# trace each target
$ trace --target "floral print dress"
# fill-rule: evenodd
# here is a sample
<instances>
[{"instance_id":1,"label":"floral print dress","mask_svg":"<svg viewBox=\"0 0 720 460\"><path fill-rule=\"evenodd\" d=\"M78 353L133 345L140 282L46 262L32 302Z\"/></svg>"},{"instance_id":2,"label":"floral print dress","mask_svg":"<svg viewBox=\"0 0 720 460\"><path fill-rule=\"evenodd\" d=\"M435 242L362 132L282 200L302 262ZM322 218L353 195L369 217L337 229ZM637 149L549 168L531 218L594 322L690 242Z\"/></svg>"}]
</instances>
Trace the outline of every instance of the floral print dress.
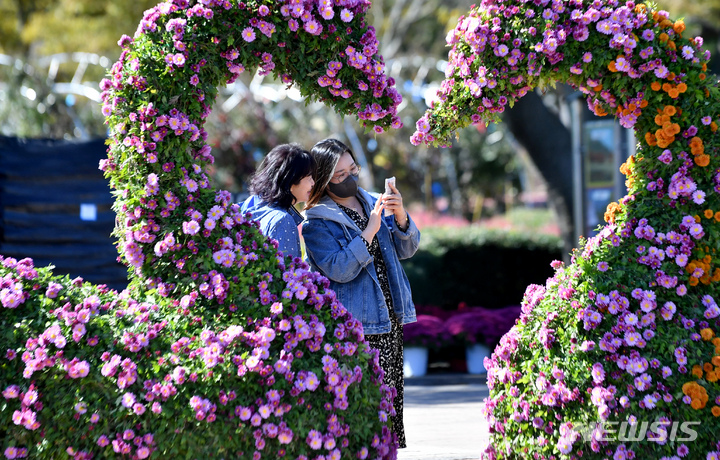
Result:
<instances>
[{"instance_id":1,"label":"floral print dress","mask_svg":"<svg viewBox=\"0 0 720 460\"><path fill-rule=\"evenodd\" d=\"M404 393L403 358L403 327L394 312L392 299L386 267L377 237L374 237L371 243L366 242L366 246L373 260L379 282L388 308L392 326L390 333L368 335L364 336L371 347L378 350L380 366L384 372L384 383L391 388L395 388L396 394L394 401L395 416L391 416L392 430L397 435L399 448L406 448L403 417ZM367 226L369 219L355 211L342 205L338 205L353 221L363 231Z\"/></svg>"}]
</instances>

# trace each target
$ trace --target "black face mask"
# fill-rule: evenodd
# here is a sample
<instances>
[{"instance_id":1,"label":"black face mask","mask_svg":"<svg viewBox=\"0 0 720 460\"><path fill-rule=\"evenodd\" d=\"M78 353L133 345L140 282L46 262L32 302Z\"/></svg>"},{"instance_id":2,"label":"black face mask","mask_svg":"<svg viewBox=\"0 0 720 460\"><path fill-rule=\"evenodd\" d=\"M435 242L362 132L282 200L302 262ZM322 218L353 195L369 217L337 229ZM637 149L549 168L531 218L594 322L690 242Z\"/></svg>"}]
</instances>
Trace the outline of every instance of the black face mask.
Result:
<instances>
[{"instance_id":1,"label":"black face mask","mask_svg":"<svg viewBox=\"0 0 720 460\"><path fill-rule=\"evenodd\" d=\"M348 198L356 195L358 191L358 175L348 175L342 182L338 184L332 183L333 182L328 183L328 190L336 196L340 198Z\"/></svg>"}]
</instances>

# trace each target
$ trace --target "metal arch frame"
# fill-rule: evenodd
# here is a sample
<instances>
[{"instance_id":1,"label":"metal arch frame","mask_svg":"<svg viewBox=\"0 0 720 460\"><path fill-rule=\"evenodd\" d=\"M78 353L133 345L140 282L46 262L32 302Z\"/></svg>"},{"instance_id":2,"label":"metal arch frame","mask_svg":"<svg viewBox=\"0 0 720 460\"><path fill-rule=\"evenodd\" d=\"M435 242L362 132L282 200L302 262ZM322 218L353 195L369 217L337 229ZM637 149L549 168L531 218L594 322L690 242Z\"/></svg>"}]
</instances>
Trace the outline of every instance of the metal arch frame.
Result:
<instances>
[{"instance_id":1,"label":"metal arch frame","mask_svg":"<svg viewBox=\"0 0 720 460\"><path fill-rule=\"evenodd\" d=\"M37 77L41 68L45 71L45 81L50 95L80 96L96 103L101 104L101 94L99 90L99 82L83 80L88 68L95 66L102 67L105 71L112 66L111 58L97 54L81 52L55 54L39 58L32 64L8 55L0 54L0 66L11 67L31 77ZM430 106L435 97L440 82L444 77L447 61L429 57L413 56L402 56L390 59L386 62L387 74L399 81L403 70L410 69L414 76L408 85L397 89L407 95L398 108L398 114L412 102L419 104L422 99L426 106ZM264 76L256 73L249 84L237 80L219 91L222 98L217 105L223 112L228 113L243 100L252 97L255 102L264 105L280 104L288 99L296 103L304 99L295 87L273 82L266 82ZM67 63L76 63L75 70L70 81L57 81L60 66ZM20 95L34 102L39 92L27 85L21 85ZM319 102L315 102L307 106L314 114L325 106ZM73 117L77 129L86 136L86 131L78 117ZM0 80L0 94L7 92L7 84ZM438 76L427 81L429 75L435 71L439 72ZM345 124L343 128L352 140L349 127Z\"/></svg>"},{"instance_id":2,"label":"metal arch frame","mask_svg":"<svg viewBox=\"0 0 720 460\"><path fill-rule=\"evenodd\" d=\"M31 77L38 73L37 68L47 68L46 80L51 94L70 94L84 97L97 103L101 100L97 82L83 82L83 76L90 65L98 66L108 69L112 63L109 58L91 53L76 52L74 53L61 53L40 58L34 66L17 58L0 54L0 65L11 66ZM59 66L68 62L78 63L72 78L70 82L60 82L56 81ZM20 94L34 101L34 96L28 97L29 95L38 94L31 88L22 85ZM0 83L0 91L5 91L6 85Z\"/></svg>"},{"instance_id":3,"label":"metal arch frame","mask_svg":"<svg viewBox=\"0 0 720 460\"><path fill-rule=\"evenodd\" d=\"M36 75L39 68L47 69L45 80L50 88L50 92L56 94L70 94L84 97L97 103L101 100L97 82L82 81L89 66L99 66L107 70L113 63L108 57L92 53L74 52L72 53L60 53L39 58L34 66L12 56L0 54L0 66L12 67L30 76ZM248 86L238 80L220 91L227 98L219 104L223 111L227 112L231 110L244 98L252 94L256 101L261 103L278 102L287 98L297 102L304 100L295 88L275 83L264 83L264 76L256 74ZM415 69L410 94L428 101L432 99L438 86L436 80L432 78L431 83L424 83L431 70L436 70L443 73L448 61L416 56L408 56L389 59L386 64L389 76L397 79L403 70L409 68ZM56 81L60 65L69 62L77 63L73 76L69 82ZM23 87L23 95L26 96L31 88ZM7 86L0 82L0 92Z\"/></svg>"}]
</instances>

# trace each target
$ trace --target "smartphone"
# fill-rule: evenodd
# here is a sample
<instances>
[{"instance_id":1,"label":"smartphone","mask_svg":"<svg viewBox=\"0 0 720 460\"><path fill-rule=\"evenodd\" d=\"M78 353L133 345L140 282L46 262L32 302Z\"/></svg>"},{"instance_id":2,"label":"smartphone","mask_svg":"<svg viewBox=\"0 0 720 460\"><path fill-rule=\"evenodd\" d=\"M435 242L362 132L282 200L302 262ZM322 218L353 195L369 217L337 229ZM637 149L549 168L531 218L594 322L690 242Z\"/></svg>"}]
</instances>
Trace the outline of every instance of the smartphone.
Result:
<instances>
[{"instance_id":1,"label":"smartphone","mask_svg":"<svg viewBox=\"0 0 720 460\"><path fill-rule=\"evenodd\" d=\"M391 183L394 188L396 179L393 175L393 177L387 178L385 180L385 190L384 194L387 195L393 194L392 190L390 187ZM385 208L384 212L384 216L388 216L392 215L392 211Z\"/></svg>"}]
</instances>

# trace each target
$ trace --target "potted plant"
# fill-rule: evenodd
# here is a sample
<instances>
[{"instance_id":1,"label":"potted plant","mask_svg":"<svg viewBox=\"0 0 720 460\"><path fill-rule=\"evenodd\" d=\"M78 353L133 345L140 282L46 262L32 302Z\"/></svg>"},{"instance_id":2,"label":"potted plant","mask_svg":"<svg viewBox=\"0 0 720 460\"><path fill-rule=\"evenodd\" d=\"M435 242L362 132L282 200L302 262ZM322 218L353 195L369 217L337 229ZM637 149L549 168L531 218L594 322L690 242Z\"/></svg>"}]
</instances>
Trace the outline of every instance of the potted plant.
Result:
<instances>
[{"instance_id":1,"label":"potted plant","mask_svg":"<svg viewBox=\"0 0 720 460\"><path fill-rule=\"evenodd\" d=\"M408 324L403 327L404 345L403 356L404 354L404 377L411 377L422 376L427 373L428 355L429 349L437 349L441 347L444 342L444 324L442 320L436 316L419 314L416 322Z\"/></svg>"},{"instance_id":2,"label":"potted plant","mask_svg":"<svg viewBox=\"0 0 720 460\"><path fill-rule=\"evenodd\" d=\"M488 343L486 331L491 322L487 311L477 310L456 314L447 319L444 325L445 332L457 343L465 346L466 352L467 369L470 374L479 374L486 371L483 362L485 357L490 355L490 348Z\"/></svg>"}]
</instances>

